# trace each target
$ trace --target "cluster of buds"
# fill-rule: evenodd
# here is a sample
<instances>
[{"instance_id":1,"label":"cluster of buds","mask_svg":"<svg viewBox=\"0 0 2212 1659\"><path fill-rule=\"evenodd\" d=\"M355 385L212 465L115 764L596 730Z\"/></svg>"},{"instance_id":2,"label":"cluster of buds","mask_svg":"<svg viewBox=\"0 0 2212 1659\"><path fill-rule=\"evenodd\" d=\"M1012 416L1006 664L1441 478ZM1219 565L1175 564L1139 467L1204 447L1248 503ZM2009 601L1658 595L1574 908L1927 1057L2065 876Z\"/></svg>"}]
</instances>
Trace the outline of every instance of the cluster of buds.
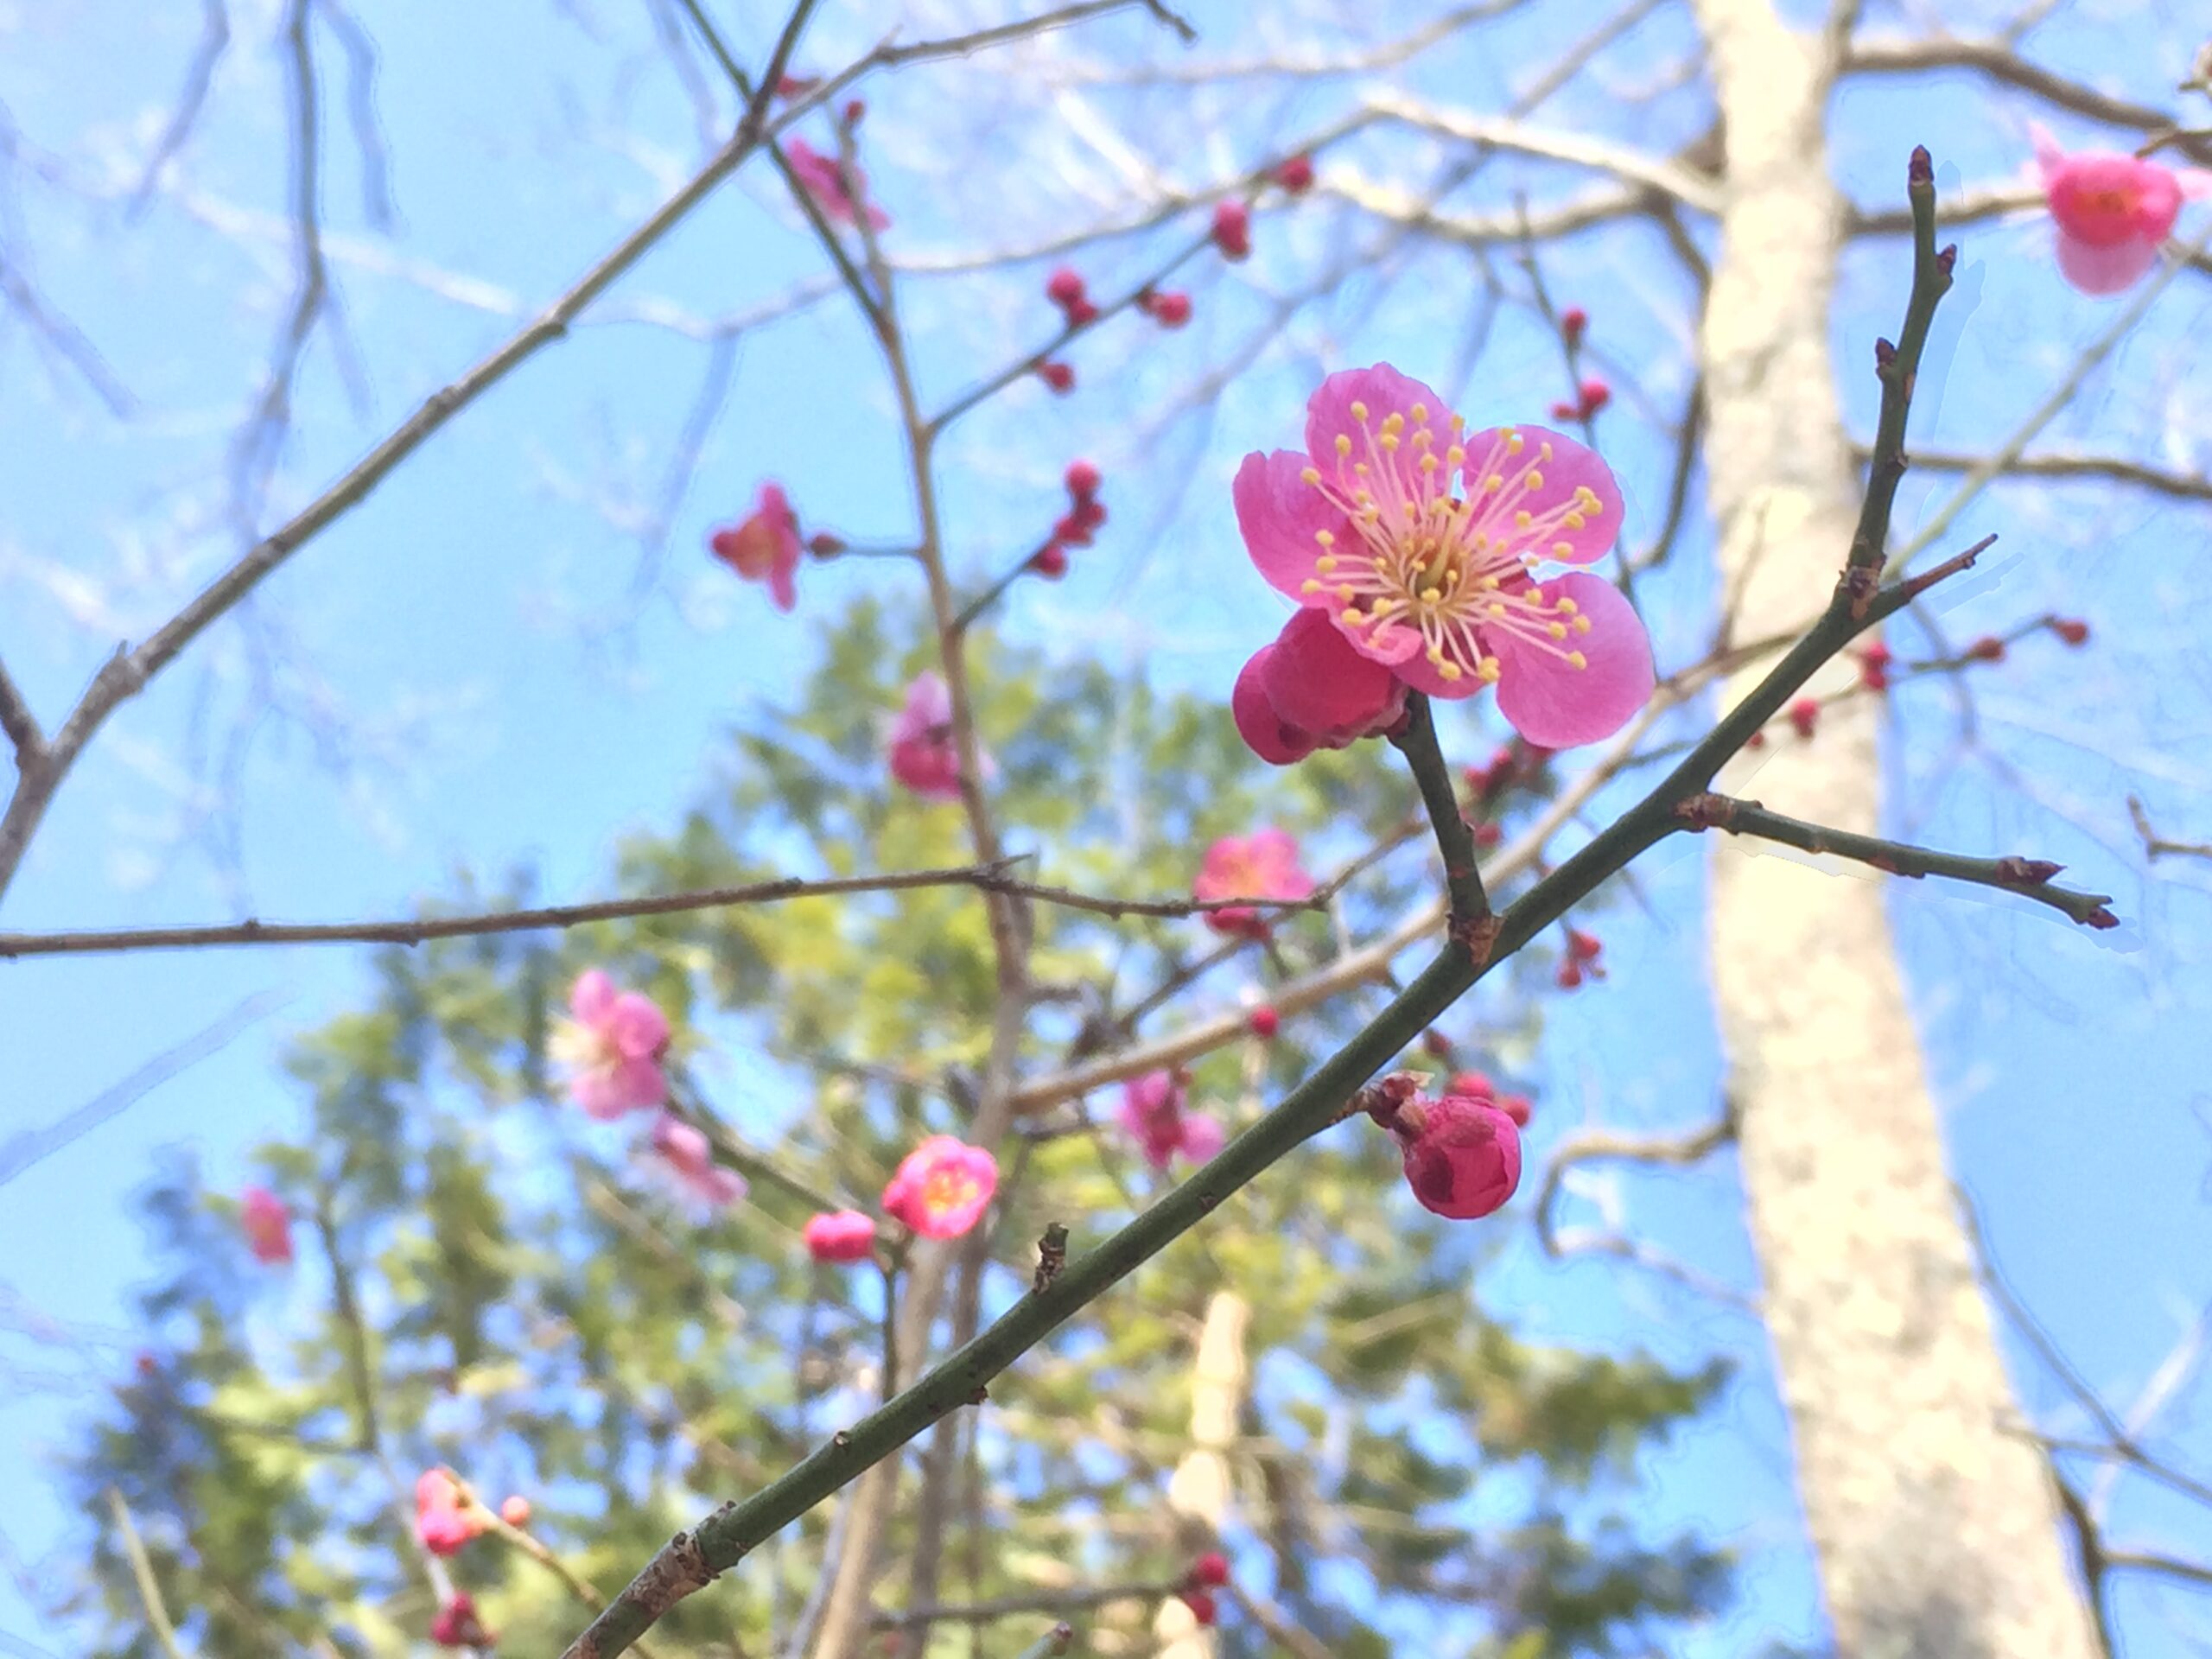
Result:
<instances>
[{"instance_id":1,"label":"cluster of buds","mask_svg":"<svg viewBox=\"0 0 2212 1659\"><path fill-rule=\"evenodd\" d=\"M1497 809L1503 796L1514 786L1534 781L1554 751L1523 741L1499 746L1485 765L1470 765L1461 770L1474 810L1467 820L1476 845L1485 849L1496 847L1503 839L1503 830L1496 820Z\"/></svg>"},{"instance_id":2,"label":"cluster of buds","mask_svg":"<svg viewBox=\"0 0 2212 1659\"><path fill-rule=\"evenodd\" d=\"M1068 466L1064 478L1070 501L1069 511L1055 522L1046 543L1029 560L1029 568L1039 575L1057 581L1068 569L1068 549L1091 546L1096 531L1107 519L1107 510L1096 499L1103 477L1095 463L1079 459Z\"/></svg>"},{"instance_id":3,"label":"cluster of buds","mask_svg":"<svg viewBox=\"0 0 2212 1659\"><path fill-rule=\"evenodd\" d=\"M1532 1115L1532 1102L1528 1096L1517 1094L1499 1094L1492 1079L1480 1071L1461 1070L1449 1076L1445 1090L1446 1095L1490 1101L1511 1119L1516 1128L1527 1127Z\"/></svg>"},{"instance_id":4,"label":"cluster of buds","mask_svg":"<svg viewBox=\"0 0 2212 1659\"><path fill-rule=\"evenodd\" d=\"M1860 673L1859 684L1867 690L1875 693L1885 692L1890 687L1889 670L1894 659L1890 648L1878 637L1856 654Z\"/></svg>"},{"instance_id":5,"label":"cluster of buds","mask_svg":"<svg viewBox=\"0 0 2212 1659\"><path fill-rule=\"evenodd\" d=\"M1226 1557L1218 1551L1210 1551L1199 1555L1192 1563L1178 1593L1201 1628L1215 1626L1218 1617L1218 1603L1212 1592L1228 1584L1230 1570Z\"/></svg>"},{"instance_id":6,"label":"cluster of buds","mask_svg":"<svg viewBox=\"0 0 2212 1659\"><path fill-rule=\"evenodd\" d=\"M1601 963L1602 942L1593 935L1570 926L1567 931L1567 950L1556 973L1556 982L1562 990L1578 989L1586 977L1601 980L1606 976Z\"/></svg>"},{"instance_id":7,"label":"cluster of buds","mask_svg":"<svg viewBox=\"0 0 2212 1659\"><path fill-rule=\"evenodd\" d=\"M1086 283L1082 276L1071 267L1063 266L1055 269L1048 278L1046 289L1046 296L1062 311L1067 327L1071 330L1084 327L1095 321L1100 314L1097 307L1088 296Z\"/></svg>"},{"instance_id":8,"label":"cluster of buds","mask_svg":"<svg viewBox=\"0 0 2212 1659\"><path fill-rule=\"evenodd\" d=\"M1586 422L1592 418L1610 403L1611 394L1609 384L1601 378L1592 376L1582 379L1578 386L1576 400L1555 402L1550 412L1555 420Z\"/></svg>"},{"instance_id":9,"label":"cluster of buds","mask_svg":"<svg viewBox=\"0 0 2212 1659\"><path fill-rule=\"evenodd\" d=\"M1139 291L1135 298L1136 306L1165 328L1179 328L1189 321L1192 313L1192 302L1187 293L1179 290L1160 291L1147 286Z\"/></svg>"}]
</instances>

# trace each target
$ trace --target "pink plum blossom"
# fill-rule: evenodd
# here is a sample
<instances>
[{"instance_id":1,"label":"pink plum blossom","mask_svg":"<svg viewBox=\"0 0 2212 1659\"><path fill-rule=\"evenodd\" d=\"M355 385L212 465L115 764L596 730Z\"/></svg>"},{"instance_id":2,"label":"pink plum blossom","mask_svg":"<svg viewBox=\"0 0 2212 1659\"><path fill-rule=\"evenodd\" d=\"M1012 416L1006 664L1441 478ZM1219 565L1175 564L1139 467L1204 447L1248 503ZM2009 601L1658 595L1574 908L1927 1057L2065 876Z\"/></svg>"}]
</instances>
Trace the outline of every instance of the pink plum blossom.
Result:
<instances>
[{"instance_id":1,"label":"pink plum blossom","mask_svg":"<svg viewBox=\"0 0 2212 1659\"><path fill-rule=\"evenodd\" d=\"M1341 748L1363 737L1388 732L1402 719L1407 687L1389 669L1357 651L1325 612L1303 607L1293 613L1276 640L1256 652L1241 671L1232 694L1232 715L1247 745L1270 765L1289 765L1320 747Z\"/></svg>"},{"instance_id":2,"label":"pink plum blossom","mask_svg":"<svg viewBox=\"0 0 2212 1659\"><path fill-rule=\"evenodd\" d=\"M995 1159L988 1150L966 1145L954 1137L942 1135L927 1138L906 1156L882 1194L883 1211L925 1236L944 1239L961 1236L971 1230L982 1215L996 1189L998 1173Z\"/></svg>"},{"instance_id":3,"label":"pink plum blossom","mask_svg":"<svg viewBox=\"0 0 2212 1659\"><path fill-rule=\"evenodd\" d=\"M1201 901L1247 898L1294 900L1307 898L1315 889L1312 876L1300 867L1297 841L1286 831L1268 827L1243 837L1230 836L1218 839L1208 849L1193 886L1193 897ZM1204 912L1207 925L1218 933L1265 938L1268 927L1255 908L1239 906Z\"/></svg>"},{"instance_id":4,"label":"pink plum blossom","mask_svg":"<svg viewBox=\"0 0 2212 1659\"><path fill-rule=\"evenodd\" d=\"M873 1218L861 1211L848 1210L816 1214L804 1224L803 1237L806 1249L815 1261L827 1262L850 1262L866 1260L873 1252L877 1227Z\"/></svg>"},{"instance_id":5,"label":"pink plum blossom","mask_svg":"<svg viewBox=\"0 0 2212 1659\"><path fill-rule=\"evenodd\" d=\"M2196 169L2176 170L2127 154L2105 151L2063 152L2052 135L2038 125L2031 129L2036 158L2056 232L2057 259L2062 274L2077 290L2093 296L2109 296L2130 287L2150 269L2175 224L2183 198L2212 194L2212 174Z\"/></svg>"},{"instance_id":6,"label":"pink plum blossom","mask_svg":"<svg viewBox=\"0 0 2212 1659\"><path fill-rule=\"evenodd\" d=\"M933 671L925 671L908 686L904 707L891 728L886 751L892 776L918 797L931 801L957 801L961 796L959 757L952 729L953 709L950 690L943 679Z\"/></svg>"},{"instance_id":7,"label":"pink plum blossom","mask_svg":"<svg viewBox=\"0 0 2212 1659\"><path fill-rule=\"evenodd\" d=\"M572 1097L594 1119L609 1122L631 1111L658 1106L666 1098L667 1086L661 1063L671 1034L666 1018L651 999L637 992L617 992L606 973L594 968L579 976L569 995L572 1018L557 1030L548 1047L569 1069Z\"/></svg>"},{"instance_id":8,"label":"pink plum blossom","mask_svg":"<svg viewBox=\"0 0 2212 1659\"><path fill-rule=\"evenodd\" d=\"M429 1553L442 1557L452 1555L489 1528L488 1517L472 1502L448 1470L438 1466L426 1471L418 1478L416 1492L416 1530L418 1540Z\"/></svg>"},{"instance_id":9,"label":"pink plum blossom","mask_svg":"<svg viewBox=\"0 0 2212 1659\"><path fill-rule=\"evenodd\" d=\"M241 1192L239 1220L252 1256L264 1264L289 1264L295 1257L289 1230L290 1218L288 1207L276 1195L264 1186L251 1184Z\"/></svg>"},{"instance_id":10,"label":"pink plum blossom","mask_svg":"<svg viewBox=\"0 0 2212 1659\"><path fill-rule=\"evenodd\" d=\"M867 200L867 177L856 162L849 163L842 173L836 160L817 152L803 140L796 137L787 140L784 149L794 174L823 215L834 223L855 225L859 213L864 211L868 229L880 232L890 226L890 218L877 206Z\"/></svg>"},{"instance_id":11,"label":"pink plum blossom","mask_svg":"<svg viewBox=\"0 0 2212 1659\"><path fill-rule=\"evenodd\" d=\"M1623 499L1605 462L1574 440L1539 427L1499 428L1471 434L1430 388L1384 365L1330 375L1309 401L1306 451L1249 454L1235 480L1235 505L1247 550L1262 576L1281 592L1327 617L1358 654L1389 669L1405 685L1434 696L1461 699L1495 684L1502 713L1529 741L1553 749L1594 741L1613 733L1644 705L1655 685L1649 642L1637 613L1607 581L1585 571L1540 579L1541 564L1589 565L1612 547L1620 529Z\"/></svg>"},{"instance_id":12,"label":"pink plum blossom","mask_svg":"<svg viewBox=\"0 0 2212 1659\"><path fill-rule=\"evenodd\" d=\"M709 537L710 551L744 580L766 582L774 606L789 613L796 605L795 572L803 551L795 515L780 485L768 481L760 486L754 512L740 523L716 529Z\"/></svg>"},{"instance_id":13,"label":"pink plum blossom","mask_svg":"<svg viewBox=\"0 0 2212 1659\"><path fill-rule=\"evenodd\" d=\"M709 1208L721 1209L743 1198L748 1187L741 1175L715 1162L707 1136L699 1129L664 1111L654 1126L650 1143L662 1169L686 1196Z\"/></svg>"},{"instance_id":14,"label":"pink plum blossom","mask_svg":"<svg viewBox=\"0 0 2212 1659\"><path fill-rule=\"evenodd\" d=\"M1452 1093L1437 1099L1417 1095L1398 1105L1387 1124L1400 1141L1407 1179L1418 1202L1433 1213L1456 1219L1477 1218L1492 1213L1509 1201L1518 1185L1522 1156L1515 1118L1493 1097Z\"/></svg>"},{"instance_id":15,"label":"pink plum blossom","mask_svg":"<svg viewBox=\"0 0 2212 1659\"><path fill-rule=\"evenodd\" d=\"M1125 1084L1117 1116L1122 1127L1137 1141L1149 1166L1165 1172L1179 1153L1194 1162L1205 1162L1220 1150L1225 1137L1222 1126L1210 1116L1189 1112L1184 1078L1173 1071L1160 1070L1141 1075Z\"/></svg>"}]
</instances>

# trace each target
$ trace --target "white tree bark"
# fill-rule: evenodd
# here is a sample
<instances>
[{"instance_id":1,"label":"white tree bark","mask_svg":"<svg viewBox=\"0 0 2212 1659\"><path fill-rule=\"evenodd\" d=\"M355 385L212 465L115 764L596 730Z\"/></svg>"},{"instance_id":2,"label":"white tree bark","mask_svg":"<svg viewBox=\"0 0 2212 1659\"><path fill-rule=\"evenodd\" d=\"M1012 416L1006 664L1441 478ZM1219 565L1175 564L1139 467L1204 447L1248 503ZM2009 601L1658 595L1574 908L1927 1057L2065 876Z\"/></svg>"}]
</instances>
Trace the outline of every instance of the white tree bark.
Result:
<instances>
[{"instance_id":1,"label":"white tree bark","mask_svg":"<svg viewBox=\"0 0 2212 1659\"><path fill-rule=\"evenodd\" d=\"M1716 837L1711 943L1714 991L1738 1105L1749 1216L1765 1281L1765 1308L1795 1440L1801 1491L1840 1653L1859 1659L2092 1659L2097 1643L2061 1543L2055 1496L2036 1451L2001 1429L2017 1414L1948 1176L1944 1151L1878 881L1821 872ZM1724 589L1740 597L1740 638L1794 626L1819 607L1838 576L1853 527L1858 485L1839 411L1827 339L1842 203L1828 176L1822 130L1834 65L1831 44L1785 29L1768 0L1695 0L1726 131L1727 192L1702 344L1709 417L1707 457ZM1815 742L1770 746L1753 792L1777 809L1826 823L1872 830L1878 817L1878 700L1860 697L1827 709ZM1899 135L1897 182L1904 186L1906 136ZM1872 373L1871 336L1853 347ZM1814 689L1847 682L1847 664Z\"/></svg>"}]
</instances>

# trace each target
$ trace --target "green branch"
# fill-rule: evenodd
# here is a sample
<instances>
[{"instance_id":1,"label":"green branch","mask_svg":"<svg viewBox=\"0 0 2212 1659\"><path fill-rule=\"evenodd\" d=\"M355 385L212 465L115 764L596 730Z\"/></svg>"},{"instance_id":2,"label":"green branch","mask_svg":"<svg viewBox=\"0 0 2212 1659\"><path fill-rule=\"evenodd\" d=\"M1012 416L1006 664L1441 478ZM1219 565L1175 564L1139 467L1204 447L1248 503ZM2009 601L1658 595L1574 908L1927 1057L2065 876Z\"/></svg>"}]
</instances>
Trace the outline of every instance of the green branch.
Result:
<instances>
[{"instance_id":1,"label":"green branch","mask_svg":"<svg viewBox=\"0 0 2212 1659\"><path fill-rule=\"evenodd\" d=\"M1456 937L1465 940L1469 930L1491 916L1491 908L1479 871L1479 856L1471 829L1462 812L1447 764L1440 753L1428 698L1420 692L1408 694L1406 728L1390 740L1404 756L1419 788L1443 858L1451 913Z\"/></svg>"},{"instance_id":2,"label":"green branch","mask_svg":"<svg viewBox=\"0 0 2212 1659\"><path fill-rule=\"evenodd\" d=\"M2050 880L2063 868L2051 861L2014 855L1982 858L1942 853L1909 844L1815 824L1769 810L1762 804L1707 792L1680 802L1675 811L1690 830L1715 829L1784 844L1808 853L1831 855L1859 862L1893 875L1916 880L1933 876L2010 892L2057 910L2077 924L2101 930L2119 925L2109 908L2110 897L2056 887Z\"/></svg>"}]
</instances>

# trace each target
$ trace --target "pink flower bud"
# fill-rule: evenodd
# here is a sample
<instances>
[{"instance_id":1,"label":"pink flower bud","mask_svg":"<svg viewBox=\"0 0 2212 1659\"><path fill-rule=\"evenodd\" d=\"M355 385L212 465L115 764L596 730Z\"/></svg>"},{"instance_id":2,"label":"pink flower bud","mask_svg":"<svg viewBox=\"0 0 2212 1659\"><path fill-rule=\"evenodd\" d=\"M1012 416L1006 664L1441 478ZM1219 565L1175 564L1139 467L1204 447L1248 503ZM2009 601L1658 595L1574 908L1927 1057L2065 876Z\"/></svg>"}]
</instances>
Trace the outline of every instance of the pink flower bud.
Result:
<instances>
[{"instance_id":1,"label":"pink flower bud","mask_svg":"<svg viewBox=\"0 0 2212 1659\"><path fill-rule=\"evenodd\" d=\"M1088 501L1097 493L1103 481L1103 476L1099 468L1089 460L1078 460L1069 464L1065 474L1065 487L1071 498L1078 503Z\"/></svg>"},{"instance_id":2,"label":"pink flower bud","mask_svg":"<svg viewBox=\"0 0 2212 1659\"><path fill-rule=\"evenodd\" d=\"M1270 1005L1262 1005L1251 1009L1248 1016L1248 1027L1255 1036L1264 1040L1274 1038L1280 1029L1280 1016L1278 1011Z\"/></svg>"},{"instance_id":3,"label":"pink flower bud","mask_svg":"<svg viewBox=\"0 0 2212 1659\"><path fill-rule=\"evenodd\" d=\"M532 1517L533 1507L530 1500L521 1495L511 1495L503 1501L499 1511L501 1518L508 1526L518 1529L526 1527Z\"/></svg>"},{"instance_id":4,"label":"pink flower bud","mask_svg":"<svg viewBox=\"0 0 2212 1659\"><path fill-rule=\"evenodd\" d=\"M1492 822L1482 821L1471 825L1474 841L1478 849L1492 849L1502 842L1503 832L1500 826Z\"/></svg>"},{"instance_id":5,"label":"pink flower bud","mask_svg":"<svg viewBox=\"0 0 2212 1659\"><path fill-rule=\"evenodd\" d=\"M843 109L842 115L844 124L849 128L859 125L866 114L866 105L863 100L856 98L848 101Z\"/></svg>"},{"instance_id":6,"label":"pink flower bud","mask_svg":"<svg viewBox=\"0 0 2212 1659\"><path fill-rule=\"evenodd\" d=\"M1889 687L1889 669L1894 657L1886 645L1878 639L1869 643L1858 655L1860 669L1860 684L1870 691L1885 692Z\"/></svg>"},{"instance_id":7,"label":"pink flower bud","mask_svg":"<svg viewBox=\"0 0 2212 1659\"><path fill-rule=\"evenodd\" d=\"M1049 276L1046 288L1046 296L1064 309L1085 299L1087 289L1084 279L1072 268L1063 266L1053 270Z\"/></svg>"},{"instance_id":8,"label":"pink flower bud","mask_svg":"<svg viewBox=\"0 0 2212 1659\"><path fill-rule=\"evenodd\" d=\"M1293 196L1302 194L1313 187L1316 172L1310 156L1302 153L1281 162L1274 171L1274 181Z\"/></svg>"},{"instance_id":9,"label":"pink flower bud","mask_svg":"<svg viewBox=\"0 0 2212 1659\"><path fill-rule=\"evenodd\" d=\"M1141 296L1139 304L1165 328L1179 328L1187 323L1192 313L1192 302L1187 294L1180 291L1169 291Z\"/></svg>"},{"instance_id":10,"label":"pink flower bud","mask_svg":"<svg viewBox=\"0 0 2212 1659\"><path fill-rule=\"evenodd\" d=\"M1993 636L1985 635L1974 642L1967 649L1966 655L1969 659L1993 663L2002 661L2006 654L2006 647L2004 641Z\"/></svg>"},{"instance_id":11,"label":"pink flower bud","mask_svg":"<svg viewBox=\"0 0 2212 1659\"><path fill-rule=\"evenodd\" d=\"M1201 1627L1211 1627L1216 1624L1218 1617L1217 1599L1207 1590L1192 1587L1180 1591L1180 1597Z\"/></svg>"},{"instance_id":12,"label":"pink flower bud","mask_svg":"<svg viewBox=\"0 0 2212 1659\"><path fill-rule=\"evenodd\" d=\"M1532 1108L1529 1097L1519 1095L1499 1096L1496 1103L1513 1122L1517 1128L1525 1128L1529 1122Z\"/></svg>"},{"instance_id":13,"label":"pink flower bud","mask_svg":"<svg viewBox=\"0 0 2212 1659\"><path fill-rule=\"evenodd\" d=\"M1217 1551L1209 1551L1199 1555L1192 1563L1189 1575L1189 1582L1196 1586L1217 1587L1227 1584L1230 1574L1229 1562L1224 1554Z\"/></svg>"},{"instance_id":14,"label":"pink flower bud","mask_svg":"<svg viewBox=\"0 0 2212 1659\"><path fill-rule=\"evenodd\" d=\"M2054 618L2050 624L2051 631L2066 645L2071 647L2079 647L2086 643L2089 636L2089 626L2085 621L2076 619Z\"/></svg>"},{"instance_id":15,"label":"pink flower bud","mask_svg":"<svg viewBox=\"0 0 2212 1659\"><path fill-rule=\"evenodd\" d=\"M831 558L845 551L848 544L842 537L831 532L819 531L810 537L807 544L809 551L818 558Z\"/></svg>"},{"instance_id":16,"label":"pink flower bud","mask_svg":"<svg viewBox=\"0 0 2212 1659\"><path fill-rule=\"evenodd\" d=\"M1096 321L1101 314L1097 306L1087 298L1079 298L1065 308L1065 321L1069 328L1073 329L1084 327Z\"/></svg>"},{"instance_id":17,"label":"pink flower bud","mask_svg":"<svg viewBox=\"0 0 2212 1659\"><path fill-rule=\"evenodd\" d=\"M1517 1128L1510 1116L1491 1100L1448 1094L1439 1100L1418 1096L1399 1107L1392 1128L1402 1144L1406 1176L1417 1200L1430 1211L1454 1219L1473 1219L1493 1213L1510 1199L1518 1185L1522 1160Z\"/></svg>"},{"instance_id":18,"label":"pink flower bud","mask_svg":"<svg viewBox=\"0 0 2212 1659\"><path fill-rule=\"evenodd\" d=\"M1587 328L1588 315L1586 309L1579 305L1568 308L1560 315L1560 325L1563 337L1569 345L1579 344Z\"/></svg>"},{"instance_id":19,"label":"pink flower bud","mask_svg":"<svg viewBox=\"0 0 2212 1659\"><path fill-rule=\"evenodd\" d=\"M1561 990L1573 990L1580 988L1585 978L1585 968L1570 957L1560 963L1555 975L1555 982Z\"/></svg>"},{"instance_id":20,"label":"pink flower bud","mask_svg":"<svg viewBox=\"0 0 2212 1659\"><path fill-rule=\"evenodd\" d=\"M1582 931L1570 928L1567 934L1569 951L1573 959L1585 963L1593 962L1601 955L1602 943L1596 937Z\"/></svg>"},{"instance_id":21,"label":"pink flower bud","mask_svg":"<svg viewBox=\"0 0 2212 1659\"><path fill-rule=\"evenodd\" d=\"M810 1256L817 1262L845 1263L867 1260L873 1253L876 1231L874 1221L863 1212L849 1210L817 1214L809 1219L803 1230L803 1241Z\"/></svg>"},{"instance_id":22,"label":"pink flower bud","mask_svg":"<svg viewBox=\"0 0 2212 1659\"><path fill-rule=\"evenodd\" d=\"M1453 1073L1448 1079L1445 1091L1446 1095L1488 1100L1495 1096L1495 1086L1491 1079L1484 1072L1470 1070Z\"/></svg>"},{"instance_id":23,"label":"pink flower bud","mask_svg":"<svg viewBox=\"0 0 2212 1659\"><path fill-rule=\"evenodd\" d=\"M1058 580L1064 576L1069 567L1068 555L1064 545L1058 542L1051 542L1033 554L1027 563L1028 569L1048 580Z\"/></svg>"},{"instance_id":24,"label":"pink flower bud","mask_svg":"<svg viewBox=\"0 0 2212 1659\"><path fill-rule=\"evenodd\" d=\"M1441 1059L1448 1059L1453 1051L1453 1045L1448 1036L1433 1027L1423 1031L1421 1045L1430 1056Z\"/></svg>"},{"instance_id":25,"label":"pink flower bud","mask_svg":"<svg viewBox=\"0 0 2212 1659\"><path fill-rule=\"evenodd\" d=\"M779 77L775 88L776 96L781 99L792 99L803 96L818 84L817 78L785 74Z\"/></svg>"},{"instance_id":26,"label":"pink flower bud","mask_svg":"<svg viewBox=\"0 0 2212 1659\"><path fill-rule=\"evenodd\" d=\"M1815 735L1821 712L1821 704L1817 699L1808 696L1797 699L1789 706L1786 717L1801 739L1808 741Z\"/></svg>"},{"instance_id":27,"label":"pink flower bud","mask_svg":"<svg viewBox=\"0 0 2212 1659\"><path fill-rule=\"evenodd\" d=\"M1065 395L1072 391L1076 383L1075 372L1071 365L1063 361L1046 360L1039 363L1037 373L1055 393Z\"/></svg>"},{"instance_id":28,"label":"pink flower bud","mask_svg":"<svg viewBox=\"0 0 2212 1659\"><path fill-rule=\"evenodd\" d=\"M1233 200L1225 200L1217 205L1213 219L1211 233L1212 239L1226 258L1231 261L1242 261L1249 256L1250 250L1249 211L1243 202Z\"/></svg>"},{"instance_id":29,"label":"pink flower bud","mask_svg":"<svg viewBox=\"0 0 2212 1659\"><path fill-rule=\"evenodd\" d=\"M288 1264L294 1259L289 1208L271 1191L260 1185L249 1185L242 1192L240 1202L240 1224L253 1257L264 1264Z\"/></svg>"},{"instance_id":30,"label":"pink flower bud","mask_svg":"<svg viewBox=\"0 0 2212 1659\"><path fill-rule=\"evenodd\" d=\"M1608 404L1611 395L1609 385L1604 379L1592 377L1583 381L1579 390L1580 413L1586 416L1595 415Z\"/></svg>"},{"instance_id":31,"label":"pink flower bud","mask_svg":"<svg viewBox=\"0 0 2212 1659\"><path fill-rule=\"evenodd\" d=\"M1563 422L1579 419L1583 412L1578 404L1563 401L1555 401L1549 410L1553 419Z\"/></svg>"}]
</instances>

